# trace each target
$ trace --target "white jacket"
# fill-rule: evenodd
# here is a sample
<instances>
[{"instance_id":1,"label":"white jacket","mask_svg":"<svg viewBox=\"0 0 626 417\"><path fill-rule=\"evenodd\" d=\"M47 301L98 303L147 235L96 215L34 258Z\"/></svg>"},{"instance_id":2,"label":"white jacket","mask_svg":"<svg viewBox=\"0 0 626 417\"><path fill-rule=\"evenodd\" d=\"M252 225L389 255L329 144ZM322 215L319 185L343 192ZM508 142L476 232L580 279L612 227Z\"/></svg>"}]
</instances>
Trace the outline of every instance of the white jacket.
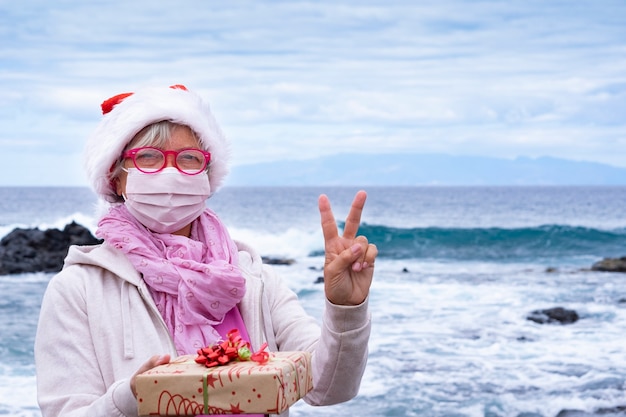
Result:
<instances>
[{"instance_id":1,"label":"white jacket","mask_svg":"<svg viewBox=\"0 0 626 417\"><path fill-rule=\"evenodd\" d=\"M137 416L137 405L130 388L130 378L152 355L169 353L174 358L177 350L142 278L123 253L106 244L95 246L71 247L63 270L51 279L43 299L35 344L35 356L39 404L44 417L113 416ZM270 351L286 351L305 350L313 352L312 363L314 388L304 399L311 405L329 405L349 400L357 394L367 359L367 346L371 325L366 302L356 307L335 306L327 301L321 328L314 319L305 313L296 296L267 265L263 265L260 256L248 247L238 242L240 266L246 280L246 294L239 306L253 349L258 349L263 342L268 342Z\"/></svg>"}]
</instances>

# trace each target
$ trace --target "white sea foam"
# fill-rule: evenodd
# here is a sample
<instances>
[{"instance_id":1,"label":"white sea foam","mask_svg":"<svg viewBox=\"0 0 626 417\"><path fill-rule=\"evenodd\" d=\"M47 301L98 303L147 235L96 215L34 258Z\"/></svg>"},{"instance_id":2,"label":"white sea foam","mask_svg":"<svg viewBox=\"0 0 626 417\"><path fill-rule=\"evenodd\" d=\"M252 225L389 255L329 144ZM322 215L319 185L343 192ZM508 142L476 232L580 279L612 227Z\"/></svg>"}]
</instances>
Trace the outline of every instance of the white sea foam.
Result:
<instances>
[{"instance_id":1,"label":"white sea foam","mask_svg":"<svg viewBox=\"0 0 626 417\"><path fill-rule=\"evenodd\" d=\"M37 402L36 395L36 381L32 370L15 369L9 364L4 364L0 362L0 415L5 415L25 417L37 417L41 416ZM26 374L19 374L20 370Z\"/></svg>"},{"instance_id":2,"label":"white sea foam","mask_svg":"<svg viewBox=\"0 0 626 417\"><path fill-rule=\"evenodd\" d=\"M229 229L232 239L239 240L245 242L258 250L265 256L274 256L292 258L304 258L310 255L314 251L323 251L323 238L320 230L305 230L293 227L286 230L275 233L244 228L233 227Z\"/></svg>"}]
</instances>

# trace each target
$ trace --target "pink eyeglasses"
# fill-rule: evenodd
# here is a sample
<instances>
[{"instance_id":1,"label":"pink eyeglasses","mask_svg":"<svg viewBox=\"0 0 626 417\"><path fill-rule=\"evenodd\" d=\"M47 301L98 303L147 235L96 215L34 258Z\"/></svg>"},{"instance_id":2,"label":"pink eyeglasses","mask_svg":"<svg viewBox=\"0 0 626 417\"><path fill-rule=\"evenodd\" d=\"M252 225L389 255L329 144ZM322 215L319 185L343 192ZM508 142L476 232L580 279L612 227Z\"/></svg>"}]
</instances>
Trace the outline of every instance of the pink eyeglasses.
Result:
<instances>
[{"instance_id":1,"label":"pink eyeglasses","mask_svg":"<svg viewBox=\"0 0 626 417\"><path fill-rule=\"evenodd\" d=\"M176 151L172 150L163 150L152 147L142 147L128 150L123 153L123 158L131 158L136 168L142 172L147 173L156 173L162 170L167 166L167 155L174 155L174 166L181 172L188 175L195 175L204 172L211 158L211 154L204 150L193 148L184 149Z\"/></svg>"}]
</instances>

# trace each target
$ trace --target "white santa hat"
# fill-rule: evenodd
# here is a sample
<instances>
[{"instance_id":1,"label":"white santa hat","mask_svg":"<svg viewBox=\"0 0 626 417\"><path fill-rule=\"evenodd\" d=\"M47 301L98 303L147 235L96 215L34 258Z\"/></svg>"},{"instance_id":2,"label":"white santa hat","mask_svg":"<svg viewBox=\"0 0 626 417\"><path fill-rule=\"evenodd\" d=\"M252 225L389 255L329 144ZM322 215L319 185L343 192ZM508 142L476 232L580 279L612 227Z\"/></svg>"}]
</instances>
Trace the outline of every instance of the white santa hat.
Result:
<instances>
[{"instance_id":1,"label":"white santa hat","mask_svg":"<svg viewBox=\"0 0 626 417\"><path fill-rule=\"evenodd\" d=\"M122 93L107 100L102 103L103 118L86 143L84 166L93 190L102 198L109 202L117 201L116 189L109 176L111 170L127 145L141 129L155 122L167 120L190 127L199 139L201 146L212 154L208 173L212 194L220 187L229 170L228 163L230 156L230 144L217 124L208 104L203 102L201 98L181 85L177 85L167 88L151 88L131 93Z\"/></svg>"}]
</instances>

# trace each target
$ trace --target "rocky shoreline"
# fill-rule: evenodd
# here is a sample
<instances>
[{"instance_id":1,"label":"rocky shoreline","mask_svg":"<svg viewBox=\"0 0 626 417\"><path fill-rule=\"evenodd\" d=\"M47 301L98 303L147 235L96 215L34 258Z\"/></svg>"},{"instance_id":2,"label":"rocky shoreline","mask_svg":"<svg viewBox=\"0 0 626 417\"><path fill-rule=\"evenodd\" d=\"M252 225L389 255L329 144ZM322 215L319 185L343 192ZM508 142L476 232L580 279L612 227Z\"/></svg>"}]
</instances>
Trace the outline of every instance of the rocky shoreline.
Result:
<instances>
[{"instance_id":1,"label":"rocky shoreline","mask_svg":"<svg viewBox=\"0 0 626 417\"><path fill-rule=\"evenodd\" d=\"M58 272L62 269L64 260L71 245L93 245L101 243L88 229L75 222L73 222L65 226L63 230L55 229L40 230L39 228L16 228L0 240L0 275L7 275L38 272ZM292 265L296 260L286 258L268 257L263 256L263 263L275 265Z\"/></svg>"},{"instance_id":2,"label":"rocky shoreline","mask_svg":"<svg viewBox=\"0 0 626 417\"><path fill-rule=\"evenodd\" d=\"M63 262L70 245L89 245L101 243L99 239L93 236L89 230L75 221L66 225L63 230L55 229L40 230L39 228L16 228L0 240L0 275L16 274L31 272L57 272L61 270ZM593 264L589 270L607 272L626 273L626 256L618 258L605 258ZM292 265L296 260L285 258L262 256L263 263L277 265ZM556 267L548 267L545 272L558 272ZM409 273L408 269L404 268L402 272Z\"/></svg>"}]
</instances>

